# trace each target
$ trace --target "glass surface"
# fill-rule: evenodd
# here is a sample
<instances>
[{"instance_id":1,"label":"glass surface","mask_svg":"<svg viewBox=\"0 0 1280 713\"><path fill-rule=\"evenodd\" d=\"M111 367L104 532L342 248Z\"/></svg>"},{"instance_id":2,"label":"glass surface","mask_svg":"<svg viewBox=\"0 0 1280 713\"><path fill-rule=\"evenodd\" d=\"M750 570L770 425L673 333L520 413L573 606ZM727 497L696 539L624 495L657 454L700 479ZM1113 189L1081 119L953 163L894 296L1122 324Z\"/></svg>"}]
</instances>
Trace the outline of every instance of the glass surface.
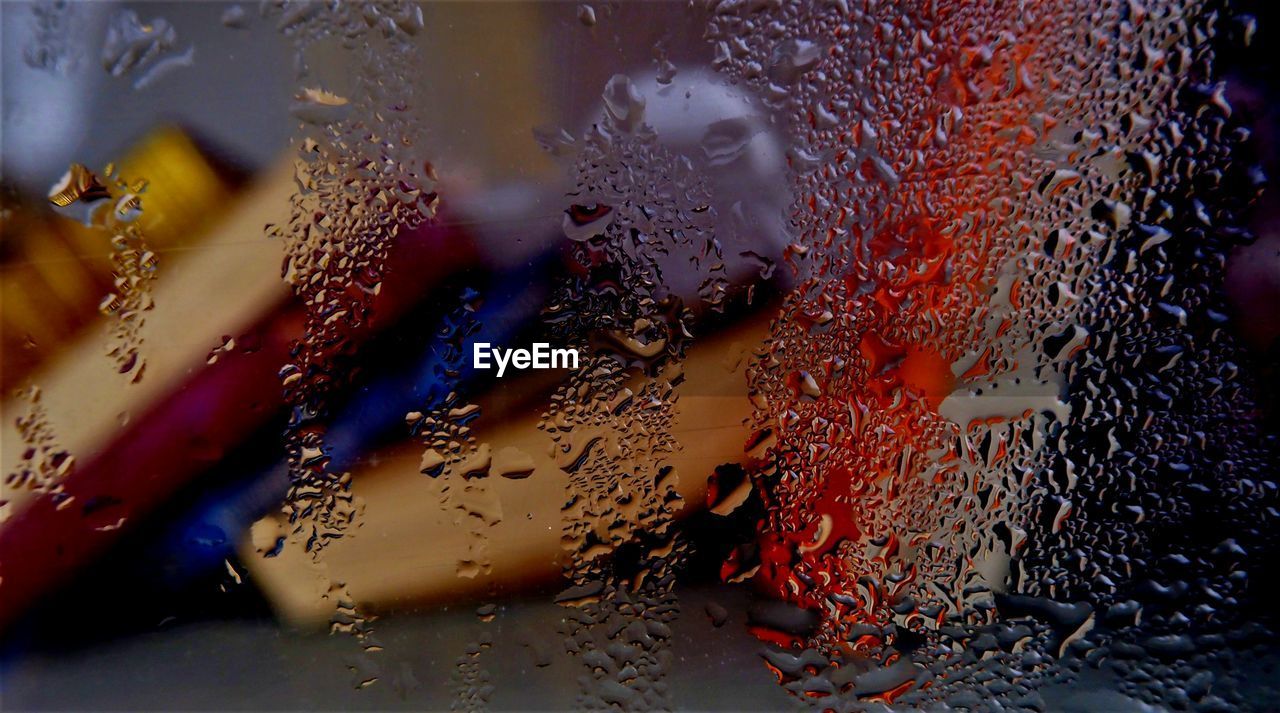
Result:
<instances>
[{"instance_id":1,"label":"glass surface","mask_svg":"<svg viewBox=\"0 0 1280 713\"><path fill-rule=\"evenodd\" d=\"M1274 632L1280 525L1276 393L1280 292L1280 214L1265 184L1277 158L1276 11L1267 3L1166 0L1067 1L317 2L4 2L0 189L0 709L829 710L1274 710L1280 682Z\"/></svg>"}]
</instances>

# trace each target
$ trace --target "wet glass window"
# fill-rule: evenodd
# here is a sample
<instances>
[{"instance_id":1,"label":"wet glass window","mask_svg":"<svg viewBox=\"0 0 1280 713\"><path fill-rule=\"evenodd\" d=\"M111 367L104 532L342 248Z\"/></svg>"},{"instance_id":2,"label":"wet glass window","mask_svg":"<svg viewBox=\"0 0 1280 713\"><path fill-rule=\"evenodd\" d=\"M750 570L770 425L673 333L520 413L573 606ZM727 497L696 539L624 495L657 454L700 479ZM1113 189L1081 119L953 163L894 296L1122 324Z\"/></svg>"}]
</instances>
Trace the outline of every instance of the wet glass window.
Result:
<instances>
[{"instance_id":1,"label":"wet glass window","mask_svg":"<svg viewBox=\"0 0 1280 713\"><path fill-rule=\"evenodd\" d=\"M764 710L1273 711L1280 689L1274 596L1280 584L1280 383L1280 206L1265 185L1280 156L1276 10L1264 2L1214 0L501 2L313 1L86 2L46 0L1 4L0 221L0 707L15 710Z\"/></svg>"}]
</instances>

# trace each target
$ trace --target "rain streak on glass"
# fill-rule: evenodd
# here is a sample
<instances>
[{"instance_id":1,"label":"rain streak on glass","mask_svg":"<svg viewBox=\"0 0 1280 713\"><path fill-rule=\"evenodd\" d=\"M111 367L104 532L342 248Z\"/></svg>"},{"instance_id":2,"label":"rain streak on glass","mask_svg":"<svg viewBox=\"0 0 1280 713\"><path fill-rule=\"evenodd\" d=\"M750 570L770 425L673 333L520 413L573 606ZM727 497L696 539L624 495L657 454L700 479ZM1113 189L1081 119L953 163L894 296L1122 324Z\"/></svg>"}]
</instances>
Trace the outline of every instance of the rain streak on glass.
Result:
<instances>
[{"instance_id":1,"label":"rain streak on glass","mask_svg":"<svg viewBox=\"0 0 1280 713\"><path fill-rule=\"evenodd\" d=\"M9 519L15 505L34 494L52 493L59 503L65 502L66 498L61 491L61 482L75 467L75 457L61 446L47 412L41 400L41 390L35 386L27 386L15 395L27 403L28 409L25 414L16 418L15 423L24 448L19 465L4 477L4 495L0 499L0 523Z\"/></svg>"},{"instance_id":2,"label":"rain streak on glass","mask_svg":"<svg viewBox=\"0 0 1280 713\"><path fill-rule=\"evenodd\" d=\"M311 81L304 54L311 44L327 37L343 37L343 46L361 67L352 97L340 97L316 86L301 89L290 112L301 122L292 215L289 224L267 226L268 235L284 241L283 277L306 308L305 334L293 351L296 357L278 372L292 413L286 434L291 486L284 509L293 542L310 553L323 570L322 552L327 544L358 524L359 506L350 492L350 472L333 472L324 438L329 396L344 381L352 336L366 329L373 298L379 292L386 253L396 235L433 217L435 210L434 175L417 149L409 66L414 55L410 38L423 27L421 8L406 2L368 3L329 6L318 3L287 3L262 7L265 15L294 44L300 81ZM331 627L355 635L365 653L354 667L359 687L376 682L379 671L367 655L382 649L372 635L371 620L363 615L343 582L330 582L327 596L337 605Z\"/></svg>"},{"instance_id":3,"label":"rain streak on glass","mask_svg":"<svg viewBox=\"0 0 1280 713\"><path fill-rule=\"evenodd\" d=\"M725 2L716 6L709 30L721 72L765 96L794 136L794 237L787 259L799 278L751 375L760 456L751 472L769 507L756 544L736 550L729 564L816 617L802 630L773 628L767 661L789 689L823 707L845 708L880 702L1044 709L1055 685L1075 679L1081 658L1054 666L1065 653L1103 661L1115 639L1145 663L1112 665L1125 699L1234 701L1229 648L1204 648L1193 666L1163 664L1198 652L1197 637L1231 636L1234 598L1243 594L1245 553L1275 530L1273 497L1237 479L1275 462L1274 443L1262 439L1250 384L1238 379L1233 338L1223 330L1222 257L1242 240L1241 211L1256 192L1254 173L1229 158L1244 134L1233 128L1221 84L1213 84L1214 34L1224 19L1207 4L1168 2L1028 4L969 2L752 6ZM1207 516L1233 538L1205 546L1179 524ZM1206 699L1202 679L1218 680Z\"/></svg>"},{"instance_id":4,"label":"rain streak on glass","mask_svg":"<svg viewBox=\"0 0 1280 713\"><path fill-rule=\"evenodd\" d=\"M23 49L23 58L27 65L33 68L47 71L59 76L65 76L76 69L81 59L80 52L72 40L79 14L76 1L68 0L42 0L31 5L30 34Z\"/></svg>"},{"instance_id":5,"label":"rain streak on glass","mask_svg":"<svg viewBox=\"0 0 1280 713\"><path fill-rule=\"evenodd\" d=\"M144 313L154 308L151 292L159 259L149 248L142 228L143 196L148 185L145 179L124 180L111 165L104 172L105 182L83 165L77 163L49 190L48 200L55 208L81 221L88 227L108 238L114 290L103 297L98 311L112 319L108 352L120 373L127 375L131 384L140 381L145 371L145 361L141 354Z\"/></svg>"}]
</instances>

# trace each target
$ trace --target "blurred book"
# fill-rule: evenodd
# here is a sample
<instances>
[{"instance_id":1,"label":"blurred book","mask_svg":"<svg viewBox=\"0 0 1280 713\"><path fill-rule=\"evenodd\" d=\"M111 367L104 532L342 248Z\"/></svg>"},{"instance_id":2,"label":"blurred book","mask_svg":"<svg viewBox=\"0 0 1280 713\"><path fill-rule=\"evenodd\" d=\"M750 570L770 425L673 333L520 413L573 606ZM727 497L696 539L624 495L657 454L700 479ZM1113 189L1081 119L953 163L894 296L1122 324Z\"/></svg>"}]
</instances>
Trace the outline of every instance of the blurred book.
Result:
<instances>
[{"instance_id":1,"label":"blurred book","mask_svg":"<svg viewBox=\"0 0 1280 713\"><path fill-rule=\"evenodd\" d=\"M281 617L299 625L322 625L334 611L335 598L325 596L329 581L342 581L358 604L373 612L404 611L427 605L454 603L539 587L555 586L561 575L562 506L566 505L568 476L557 464L549 436L538 428L539 415L557 381L543 376L528 376L495 388L476 400L483 416L474 424L477 442L490 454L505 452L529 459L530 476L512 480L492 472L479 483L453 473L441 476L454 491L452 503L441 503L441 482L421 473L424 445L410 440L372 452L352 469L353 492L363 504L359 527L324 549L322 570L302 548L293 544L279 547L289 530L282 516L274 514L257 522L240 547L240 560ZM676 487L685 501L678 518L705 508L708 479L720 465L743 461L752 410L745 373L750 356L748 345L761 343L768 327L766 312L746 319L693 345L683 365L684 376L671 433L682 446L666 460L676 471ZM473 502L463 504L497 521L480 522L476 515L457 523L453 504L468 497ZM486 567L478 572L470 566L477 532L481 536ZM513 391L530 397L514 401L505 395Z\"/></svg>"},{"instance_id":2,"label":"blurred book","mask_svg":"<svg viewBox=\"0 0 1280 713\"><path fill-rule=\"evenodd\" d=\"M41 364L59 352L97 318L100 298L112 289L109 235L54 214L45 205L33 206L8 199L5 206L0 243L0 334L3 341L0 360L0 388L7 394ZM145 231L149 247L167 261L198 244L210 225L220 218L237 186L243 182L243 172L204 147L180 127L165 126L149 134L127 152L117 167L128 180L144 179L149 183L143 198Z\"/></svg>"}]
</instances>

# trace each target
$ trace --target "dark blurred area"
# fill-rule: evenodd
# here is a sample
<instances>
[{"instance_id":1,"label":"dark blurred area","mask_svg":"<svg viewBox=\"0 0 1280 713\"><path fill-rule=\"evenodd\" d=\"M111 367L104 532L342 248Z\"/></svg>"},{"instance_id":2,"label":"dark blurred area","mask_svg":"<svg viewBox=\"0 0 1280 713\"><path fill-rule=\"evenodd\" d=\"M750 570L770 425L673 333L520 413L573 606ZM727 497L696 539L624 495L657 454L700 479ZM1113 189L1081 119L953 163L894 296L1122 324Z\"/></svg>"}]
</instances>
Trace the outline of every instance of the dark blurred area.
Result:
<instances>
[{"instance_id":1,"label":"dark blurred area","mask_svg":"<svg viewBox=\"0 0 1280 713\"><path fill-rule=\"evenodd\" d=\"M1280 394L1280 320L1275 306L1280 305L1280 199L1273 184L1280 173L1280 86L1277 79L1280 64L1270 46L1277 38L1277 24L1280 20L1280 8L1268 2L1247 2L1241 6L1256 22L1255 28L1243 27L1238 31L1254 33L1247 50L1234 43L1223 48L1223 63L1227 85L1227 95L1241 125L1249 127L1251 134L1248 150L1267 180L1267 188L1256 205L1252 224L1257 240L1253 245L1236 250L1228 262L1227 293L1237 311L1238 318L1233 323L1257 360L1258 372L1266 382L1264 393ZM1280 412L1273 398L1268 403L1272 425L1280 425Z\"/></svg>"}]
</instances>

